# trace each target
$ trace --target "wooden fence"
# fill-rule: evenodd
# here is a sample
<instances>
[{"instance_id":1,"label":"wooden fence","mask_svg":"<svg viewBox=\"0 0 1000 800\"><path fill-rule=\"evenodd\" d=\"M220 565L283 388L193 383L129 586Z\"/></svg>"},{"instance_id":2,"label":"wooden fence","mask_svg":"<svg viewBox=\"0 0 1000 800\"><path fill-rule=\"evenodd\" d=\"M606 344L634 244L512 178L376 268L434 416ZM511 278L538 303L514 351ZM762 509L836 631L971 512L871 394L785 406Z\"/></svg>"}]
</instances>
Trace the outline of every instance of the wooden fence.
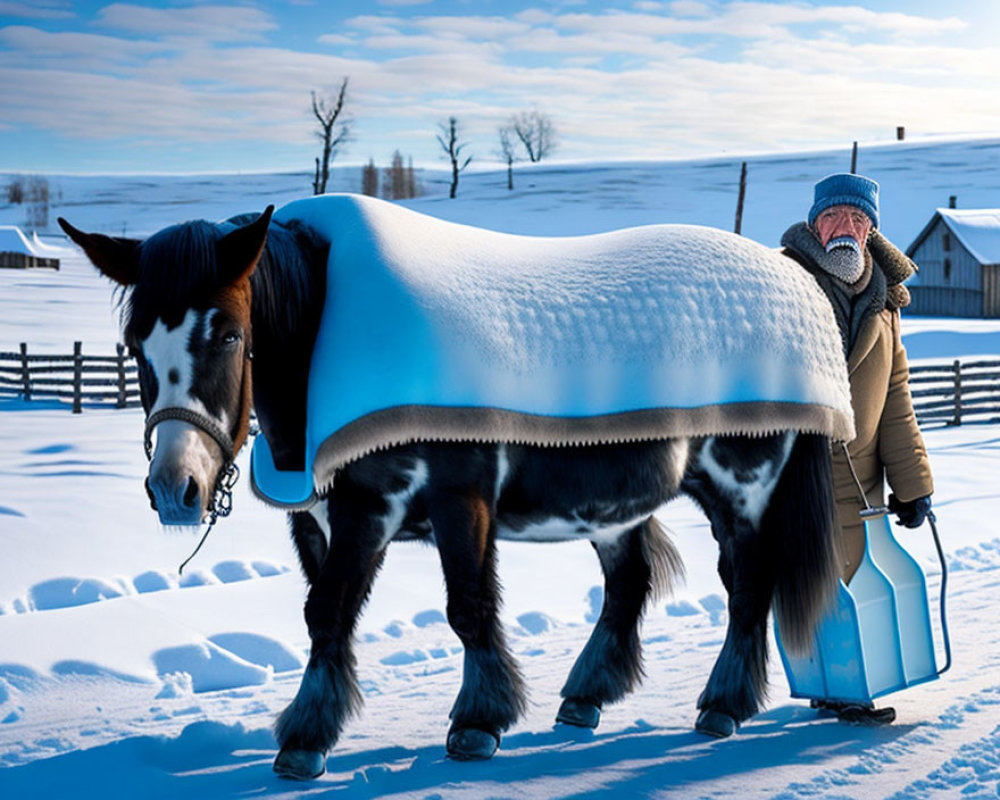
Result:
<instances>
[{"instance_id":1,"label":"wooden fence","mask_svg":"<svg viewBox=\"0 0 1000 800\"><path fill-rule=\"evenodd\" d=\"M964 422L971 421L983 422L1000 421L1000 360L986 360L963 363L956 359L950 364L911 366L909 381L918 423L922 426L933 424L960 425Z\"/></svg>"},{"instance_id":2,"label":"wooden fence","mask_svg":"<svg viewBox=\"0 0 1000 800\"><path fill-rule=\"evenodd\" d=\"M75 342L73 355L52 355L30 354L26 343L20 343L20 353L0 352L0 397L20 396L27 400L38 398L70 400L74 413L81 413L84 403L111 404L118 408L139 406L139 393L136 364L133 358L125 353L125 349L120 343L114 356L83 355L81 342Z\"/></svg>"},{"instance_id":3,"label":"wooden fence","mask_svg":"<svg viewBox=\"0 0 1000 800\"><path fill-rule=\"evenodd\" d=\"M84 404L112 404L117 408L134 407L140 405L136 364L120 343L114 356L83 355L81 343L75 342L73 355L29 355L27 345L23 342L18 353L0 352L0 397L53 398L72 401L73 413L81 413ZM958 425L970 421L1000 421L1000 360L967 362L954 362L910 367L910 387L918 422L922 426L935 424Z\"/></svg>"}]
</instances>

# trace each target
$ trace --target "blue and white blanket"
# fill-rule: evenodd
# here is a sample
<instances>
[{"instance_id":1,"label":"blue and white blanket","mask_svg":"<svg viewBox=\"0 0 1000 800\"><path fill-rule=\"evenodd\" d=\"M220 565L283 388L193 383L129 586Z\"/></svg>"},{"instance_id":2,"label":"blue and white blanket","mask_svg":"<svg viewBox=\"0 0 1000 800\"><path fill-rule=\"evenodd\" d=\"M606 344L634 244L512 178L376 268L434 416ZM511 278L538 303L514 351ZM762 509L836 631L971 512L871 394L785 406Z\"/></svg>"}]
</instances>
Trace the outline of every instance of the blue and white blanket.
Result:
<instances>
[{"instance_id":1,"label":"blue and white blanket","mask_svg":"<svg viewBox=\"0 0 1000 800\"><path fill-rule=\"evenodd\" d=\"M547 238L510 235L442 221L387 202L351 195L328 195L292 202L274 214L277 221L299 220L330 241L327 298L310 372L305 473L277 472L263 435L256 438L252 462L255 488L265 500L289 506L306 505L330 486L337 468L370 452L406 442L443 440L565 445L722 434L762 434L789 429L821 433L841 442L855 436L848 383L839 332L827 300L808 272L779 253L740 236L705 227L659 224L582 237Z\"/></svg>"}]
</instances>

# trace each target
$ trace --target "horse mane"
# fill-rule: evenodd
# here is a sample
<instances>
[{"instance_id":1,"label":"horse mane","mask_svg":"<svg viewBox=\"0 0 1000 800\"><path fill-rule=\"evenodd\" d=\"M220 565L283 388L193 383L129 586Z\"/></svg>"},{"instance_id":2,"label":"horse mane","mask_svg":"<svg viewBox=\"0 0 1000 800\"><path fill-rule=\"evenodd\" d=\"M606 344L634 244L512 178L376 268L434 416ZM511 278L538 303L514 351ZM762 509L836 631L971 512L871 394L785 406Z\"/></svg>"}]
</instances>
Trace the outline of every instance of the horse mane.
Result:
<instances>
[{"instance_id":1,"label":"horse mane","mask_svg":"<svg viewBox=\"0 0 1000 800\"><path fill-rule=\"evenodd\" d=\"M218 265L215 245L225 232L208 221L198 220L170 226L146 238L138 247L138 280L120 299L123 331L127 342L133 344L147 336L159 316L170 328L180 323L188 309L206 304L218 286Z\"/></svg>"},{"instance_id":2,"label":"horse mane","mask_svg":"<svg viewBox=\"0 0 1000 800\"><path fill-rule=\"evenodd\" d=\"M266 247L257 268L251 277L255 316L275 335L285 338L300 330L304 322L303 314L318 325L318 317L325 295L325 285L328 245L318 238L312 230L295 221L288 223L271 222ZM248 214L232 218L229 222L239 226L253 221L257 215Z\"/></svg>"},{"instance_id":3,"label":"horse mane","mask_svg":"<svg viewBox=\"0 0 1000 800\"><path fill-rule=\"evenodd\" d=\"M133 344L148 335L158 318L162 318L169 328L181 323L187 309L205 307L220 287L219 268L216 245L226 234L257 219L257 214L240 214L220 223L197 220L170 226L152 235L141 243L138 250L139 280L118 299L126 341ZM265 251L251 279L255 309L273 333L288 334L302 324L301 315L317 297L322 301L325 270L315 268L326 263L326 246L311 231L296 223L283 225L271 222Z\"/></svg>"}]
</instances>

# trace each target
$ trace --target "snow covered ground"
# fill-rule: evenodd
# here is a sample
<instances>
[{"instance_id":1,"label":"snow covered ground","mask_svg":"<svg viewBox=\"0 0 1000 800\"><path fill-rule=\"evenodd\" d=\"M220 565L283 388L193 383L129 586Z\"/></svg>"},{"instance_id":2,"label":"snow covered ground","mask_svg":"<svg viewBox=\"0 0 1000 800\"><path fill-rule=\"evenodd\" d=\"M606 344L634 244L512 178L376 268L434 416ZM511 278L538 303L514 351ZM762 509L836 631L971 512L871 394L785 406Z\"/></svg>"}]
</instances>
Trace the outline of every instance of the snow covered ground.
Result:
<instances>
[{"instance_id":1,"label":"snow covered ground","mask_svg":"<svg viewBox=\"0 0 1000 800\"><path fill-rule=\"evenodd\" d=\"M447 714L461 678L460 645L444 621L443 587L435 551L420 544L394 544L361 623L357 652L366 705L328 760L326 777L304 785L281 782L269 772L275 749L269 725L296 691L308 643L301 612L305 589L280 512L266 508L239 485L232 517L221 522L182 577L176 572L196 538L160 529L143 492L142 412L88 409L79 417L59 403L0 400L0 798L472 797L869 798L996 798L1000 793L1000 567L1000 425L926 430L937 486L935 502L950 569L949 606L955 665L943 678L886 698L899 712L895 725L873 730L819 718L803 701L791 699L772 643L770 705L730 740L710 741L694 733L695 701L725 636L725 595L713 571L716 551L705 520L690 502L680 500L660 512L686 560L687 584L649 610L643 630L647 677L638 692L606 711L595 733L553 725L560 687L601 605L600 572L589 545L501 544L500 565L511 642L531 689L532 706L490 763L452 763L443 757ZM433 192L409 205L446 218L515 232L573 234L658 221L696 222L731 228L738 161L701 161L653 164L561 165L520 171L511 194L501 173L465 174L455 202L441 195L439 175L425 178ZM85 229L141 235L189 217L217 218L294 198L308 188L308 176L50 177L58 213ZM950 193L963 205L1000 205L1000 141L900 146L862 153L861 168L883 183L883 230L904 248ZM110 286L78 255L68 256L59 272L0 270L0 351L26 340L33 349L67 353L76 338L92 353L112 351L116 336ZM786 224L805 215L814 180L843 166L847 153L754 158L744 233L774 246ZM1000 322L908 319L903 327L914 358L935 359L1000 353ZM928 528L904 534L938 594L940 574ZM0 206L0 224L21 224L22 208Z\"/></svg>"}]
</instances>

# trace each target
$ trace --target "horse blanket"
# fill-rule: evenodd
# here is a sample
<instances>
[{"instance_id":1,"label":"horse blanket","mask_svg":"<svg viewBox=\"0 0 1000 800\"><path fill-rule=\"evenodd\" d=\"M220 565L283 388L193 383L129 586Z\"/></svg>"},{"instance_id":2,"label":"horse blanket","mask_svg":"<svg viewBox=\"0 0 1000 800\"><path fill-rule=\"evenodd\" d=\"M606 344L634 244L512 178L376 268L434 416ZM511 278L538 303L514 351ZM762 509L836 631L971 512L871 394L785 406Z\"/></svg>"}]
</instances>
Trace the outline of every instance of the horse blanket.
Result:
<instances>
[{"instance_id":1,"label":"horse blanket","mask_svg":"<svg viewBox=\"0 0 1000 800\"><path fill-rule=\"evenodd\" d=\"M414 441L500 442L560 446L727 434L760 435L790 429L823 434L838 442L854 437L850 395L840 336L828 301L808 272L774 250L734 234L698 226L654 225L580 237L545 238L505 234L439 220L387 202L355 195L326 195L288 203L275 214L275 220L305 223L331 243L325 306L311 365L307 405L306 472L276 471L263 435L256 438L252 460L253 487L264 500L288 507L305 507L330 486L339 467L376 450Z\"/></svg>"}]
</instances>

